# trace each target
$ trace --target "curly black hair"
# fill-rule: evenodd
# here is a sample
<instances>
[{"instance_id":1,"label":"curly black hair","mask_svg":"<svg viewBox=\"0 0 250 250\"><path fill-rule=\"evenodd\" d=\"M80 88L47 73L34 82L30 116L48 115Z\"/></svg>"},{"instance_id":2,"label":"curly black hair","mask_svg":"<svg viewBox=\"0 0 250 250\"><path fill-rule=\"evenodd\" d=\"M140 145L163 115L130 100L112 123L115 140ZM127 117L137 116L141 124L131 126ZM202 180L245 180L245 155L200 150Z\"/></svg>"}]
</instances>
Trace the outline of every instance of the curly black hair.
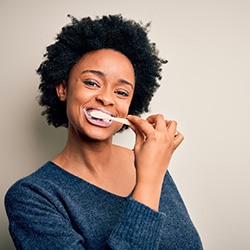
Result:
<instances>
[{"instance_id":1,"label":"curly black hair","mask_svg":"<svg viewBox=\"0 0 250 250\"><path fill-rule=\"evenodd\" d=\"M72 68L85 53L96 50L106 48L121 52L130 60L134 68L136 81L134 94L132 100L129 110L129 114L138 115L149 111L149 105L152 98L159 85L158 80L161 80L161 68L162 64L168 62L158 57L158 51L154 43L150 42L148 35L149 22L145 26L141 22L137 22L123 18L121 14L98 17L94 19L87 17L78 20L70 15L68 15L71 19L71 23L63 27L60 33L57 35L55 43L47 47L47 52L44 56L45 60L41 64L37 71L40 76L41 80L39 87L41 94L39 98L39 104L45 107L41 115L45 115L49 124L57 127L61 126L68 127L68 119L66 113L66 103L59 100L56 91L56 86L64 80L67 82L69 74Z\"/></svg>"}]
</instances>

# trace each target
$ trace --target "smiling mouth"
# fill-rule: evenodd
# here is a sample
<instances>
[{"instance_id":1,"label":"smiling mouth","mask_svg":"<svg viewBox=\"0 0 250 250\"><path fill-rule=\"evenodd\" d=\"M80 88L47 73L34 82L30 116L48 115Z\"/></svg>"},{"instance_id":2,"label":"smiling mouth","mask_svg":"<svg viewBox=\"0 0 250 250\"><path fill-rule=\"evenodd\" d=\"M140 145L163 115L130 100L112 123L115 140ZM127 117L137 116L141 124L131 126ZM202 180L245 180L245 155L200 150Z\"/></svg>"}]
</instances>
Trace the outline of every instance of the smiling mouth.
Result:
<instances>
[{"instance_id":1,"label":"smiling mouth","mask_svg":"<svg viewBox=\"0 0 250 250\"><path fill-rule=\"evenodd\" d=\"M91 117L91 113L92 111L96 111L103 112L105 114L112 115L111 113L105 110L100 109L96 108L89 108L85 107L83 110L86 118L90 124L95 125L101 127L109 127L112 123L113 122L109 119L102 119L96 118L92 116Z\"/></svg>"}]
</instances>

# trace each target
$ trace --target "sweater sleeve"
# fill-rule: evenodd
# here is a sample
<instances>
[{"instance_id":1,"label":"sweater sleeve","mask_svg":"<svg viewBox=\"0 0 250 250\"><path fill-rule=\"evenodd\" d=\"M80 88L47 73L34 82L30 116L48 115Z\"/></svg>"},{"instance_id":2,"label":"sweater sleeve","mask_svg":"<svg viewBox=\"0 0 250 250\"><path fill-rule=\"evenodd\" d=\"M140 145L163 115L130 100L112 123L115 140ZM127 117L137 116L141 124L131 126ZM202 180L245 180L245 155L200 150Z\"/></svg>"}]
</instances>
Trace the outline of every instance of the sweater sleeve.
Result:
<instances>
[{"instance_id":1,"label":"sweater sleeve","mask_svg":"<svg viewBox=\"0 0 250 250\"><path fill-rule=\"evenodd\" d=\"M136 201L131 198L130 197L127 206L120 220L112 232L108 240L108 244L111 249L128 250L126 249L151 250L159 249L158 248L160 242L162 229L164 222L166 218L165 214L159 213L144 205Z\"/></svg>"}]
</instances>

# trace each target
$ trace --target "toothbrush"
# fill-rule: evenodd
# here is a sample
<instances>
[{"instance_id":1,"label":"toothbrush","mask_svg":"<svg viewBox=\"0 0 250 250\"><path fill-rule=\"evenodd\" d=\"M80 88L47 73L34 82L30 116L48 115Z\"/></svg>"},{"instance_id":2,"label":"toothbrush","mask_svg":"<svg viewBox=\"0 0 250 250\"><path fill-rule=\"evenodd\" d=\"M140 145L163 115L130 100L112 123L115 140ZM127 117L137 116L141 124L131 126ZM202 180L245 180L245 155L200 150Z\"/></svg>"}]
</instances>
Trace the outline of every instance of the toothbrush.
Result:
<instances>
[{"instance_id":1,"label":"toothbrush","mask_svg":"<svg viewBox=\"0 0 250 250\"><path fill-rule=\"evenodd\" d=\"M122 123L127 125L130 126L131 124L128 120L124 118L120 118L111 116L110 115L97 110L94 110L90 112L90 115L95 118L102 119L107 119Z\"/></svg>"}]
</instances>

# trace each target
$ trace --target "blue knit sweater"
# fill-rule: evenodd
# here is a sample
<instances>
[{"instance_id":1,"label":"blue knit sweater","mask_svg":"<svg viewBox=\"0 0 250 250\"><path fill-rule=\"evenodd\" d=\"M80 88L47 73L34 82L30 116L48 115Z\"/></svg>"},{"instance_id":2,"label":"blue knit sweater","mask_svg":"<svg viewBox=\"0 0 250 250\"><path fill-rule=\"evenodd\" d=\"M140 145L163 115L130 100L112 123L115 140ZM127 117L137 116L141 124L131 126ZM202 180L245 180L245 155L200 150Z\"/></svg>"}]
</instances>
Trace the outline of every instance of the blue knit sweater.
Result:
<instances>
[{"instance_id":1,"label":"blue knit sweater","mask_svg":"<svg viewBox=\"0 0 250 250\"><path fill-rule=\"evenodd\" d=\"M17 249L28 249L32 250L51 249L92 249L96 250L103 249L126 250L131 249L140 250L169 249L198 250L203 248L198 234L189 216L184 204L174 183L168 172L165 177L160 202L159 213L129 197L123 197L112 194L69 173L51 162L47 163L31 175L16 182L8 191L5 198L5 205L10 224L9 225L10 232Z\"/></svg>"}]
</instances>

